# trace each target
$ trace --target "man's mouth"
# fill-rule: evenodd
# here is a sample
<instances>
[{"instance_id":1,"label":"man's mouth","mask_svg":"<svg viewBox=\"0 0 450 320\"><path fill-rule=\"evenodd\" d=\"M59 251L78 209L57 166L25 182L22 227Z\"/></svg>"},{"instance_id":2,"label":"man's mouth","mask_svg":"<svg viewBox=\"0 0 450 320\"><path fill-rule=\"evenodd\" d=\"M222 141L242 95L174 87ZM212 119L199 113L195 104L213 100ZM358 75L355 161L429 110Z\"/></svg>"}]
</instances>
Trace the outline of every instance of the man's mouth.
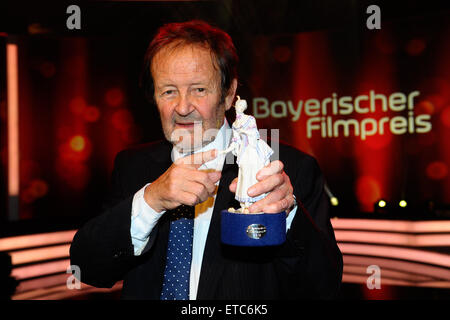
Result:
<instances>
[{"instance_id":1,"label":"man's mouth","mask_svg":"<svg viewBox=\"0 0 450 320\"><path fill-rule=\"evenodd\" d=\"M189 127L194 125L194 124L193 122L189 122L183 123L177 122L176 125L178 126L185 127Z\"/></svg>"},{"instance_id":2,"label":"man's mouth","mask_svg":"<svg viewBox=\"0 0 450 320\"><path fill-rule=\"evenodd\" d=\"M194 128L195 124L195 122L176 122L175 125L181 128Z\"/></svg>"}]
</instances>

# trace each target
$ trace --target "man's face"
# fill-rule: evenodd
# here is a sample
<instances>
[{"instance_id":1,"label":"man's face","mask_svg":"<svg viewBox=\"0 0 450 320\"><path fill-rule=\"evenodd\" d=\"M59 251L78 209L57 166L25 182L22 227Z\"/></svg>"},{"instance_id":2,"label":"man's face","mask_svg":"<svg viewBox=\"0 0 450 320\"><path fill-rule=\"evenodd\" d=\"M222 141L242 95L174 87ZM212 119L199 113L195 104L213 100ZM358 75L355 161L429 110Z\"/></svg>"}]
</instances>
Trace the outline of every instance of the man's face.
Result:
<instances>
[{"instance_id":1,"label":"man's face","mask_svg":"<svg viewBox=\"0 0 450 320\"><path fill-rule=\"evenodd\" d=\"M197 45L181 45L176 47L167 47L160 50L152 59L151 70L155 89L154 96L160 114L163 130L166 138L179 148L183 148L183 152L196 150L209 142L211 137L208 133L216 131L211 129L219 129L223 123L225 110L230 109L235 90L230 90L230 94L226 97L225 102L219 105L221 95L220 72L215 68L211 53L208 49Z\"/></svg>"}]
</instances>

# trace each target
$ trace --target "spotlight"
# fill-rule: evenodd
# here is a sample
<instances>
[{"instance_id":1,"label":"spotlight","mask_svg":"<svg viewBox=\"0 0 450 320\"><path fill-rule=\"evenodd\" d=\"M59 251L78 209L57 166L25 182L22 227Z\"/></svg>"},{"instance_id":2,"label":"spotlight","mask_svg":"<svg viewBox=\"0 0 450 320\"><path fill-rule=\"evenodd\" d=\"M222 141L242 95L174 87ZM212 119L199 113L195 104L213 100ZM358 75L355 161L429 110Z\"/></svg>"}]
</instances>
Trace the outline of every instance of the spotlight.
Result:
<instances>
[{"instance_id":1,"label":"spotlight","mask_svg":"<svg viewBox=\"0 0 450 320\"><path fill-rule=\"evenodd\" d=\"M407 202L405 200L401 200L400 202L399 200L399 205L400 207L405 208L407 206Z\"/></svg>"},{"instance_id":2,"label":"spotlight","mask_svg":"<svg viewBox=\"0 0 450 320\"><path fill-rule=\"evenodd\" d=\"M331 205L334 206L338 206L339 204L339 202L337 198L333 196L333 197L330 198Z\"/></svg>"},{"instance_id":3,"label":"spotlight","mask_svg":"<svg viewBox=\"0 0 450 320\"><path fill-rule=\"evenodd\" d=\"M336 196L333 195L330 189L327 184L325 182L324 189L330 200L331 205L335 207L339 205L339 202Z\"/></svg>"},{"instance_id":4,"label":"spotlight","mask_svg":"<svg viewBox=\"0 0 450 320\"><path fill-rule=\"evenodd\" d=\"M387 204L385 200L379 200L378 203L378 207L383 208L385 208Z\"/></svg>"},{"instance_id":5,"label":"spotlight","mask_svg":"<svg viewBox=\"0 0 450 320\"><path fill-rule=\"evenodd\" d=\"M374 203L374 212L380 214L387 214L389 210L390 207L387 201L383 199L379 199L378 201Z\"/></svg>"}]
</instances>

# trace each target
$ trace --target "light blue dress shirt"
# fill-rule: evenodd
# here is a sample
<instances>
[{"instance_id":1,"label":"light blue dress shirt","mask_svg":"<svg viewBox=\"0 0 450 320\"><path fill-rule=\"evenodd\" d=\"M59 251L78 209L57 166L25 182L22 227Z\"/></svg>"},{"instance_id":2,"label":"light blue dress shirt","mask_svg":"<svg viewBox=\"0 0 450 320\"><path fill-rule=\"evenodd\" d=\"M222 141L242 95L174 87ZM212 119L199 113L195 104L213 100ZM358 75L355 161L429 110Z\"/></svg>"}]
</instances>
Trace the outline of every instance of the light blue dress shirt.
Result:
<instances>
[{"instance_id":1,"label":"light blue dress shirt","mask_svg":"<svg viewBox=\"0 0 450 320\"><path fill-rule=\"evenodd\" d=\"M192 257L190 279L190 299L195 300L196 298L201 269L202 260L207 236L215 202L217 186L214 195L209 198L205 201L196 205L195 210ZM140 255L148 242L149 236L159 219L166 212L163 211L159 213L152 209L147 203L144 198L144 194L145 188L151 183L148 183L135 194L132 202L131 225L130 232L135 255ZM203 152L214 149L221 150L226 149L230 142L232 134L232 131L226 119L225 120L214 141L194 153ZM215 159L202 165L199 170L213 170L221 171L224 163L225 155L219 156ZM286 232L287 232L296 213L297 206L288 214L286 222ZM186 155L179 153L174 147L172 150L172 160L174 161Z\"/></svg>"}]
</instances>

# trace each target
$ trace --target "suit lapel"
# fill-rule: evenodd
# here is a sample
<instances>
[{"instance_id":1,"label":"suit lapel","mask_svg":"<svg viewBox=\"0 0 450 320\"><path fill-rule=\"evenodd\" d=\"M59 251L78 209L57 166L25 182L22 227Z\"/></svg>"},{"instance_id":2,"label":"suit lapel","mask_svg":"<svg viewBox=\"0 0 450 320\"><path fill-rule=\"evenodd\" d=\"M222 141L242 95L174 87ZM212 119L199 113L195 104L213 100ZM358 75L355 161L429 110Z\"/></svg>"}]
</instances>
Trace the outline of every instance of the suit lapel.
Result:
<instances>
[{"instance_id":1,"label":"suit lapel","mask_svg":"<svg viewBox=\"0 0 450 320\"><path fill-rule=\"evenodd\" d=\"M164 168L168 168L172 163L171 159L171 155L172 145L167 141L165 140L154 143L149 144L154 146L153 148L149 148L149 152L146 154L150 157Z\"/></svg>"},{"instance_id":2,"label":"suit lapel","mask_svg":"<svg viewBox=\"0 0 450 320\"><path fill-rule=\"evenodd\" d=\"M197 299L201 300L213 298L223 271L224 265L222 258L221 251L222 249L220 233L221 211L230 207L236 204L236 200L234 200L234 193L229 192L229 186L232 181L238 175L238 167L236 164L236 157L232 165L225 163L222 172L222 177L219 186L209 229L203 257L199 283L197 295Z\"/></svg>"}]
</instances>

